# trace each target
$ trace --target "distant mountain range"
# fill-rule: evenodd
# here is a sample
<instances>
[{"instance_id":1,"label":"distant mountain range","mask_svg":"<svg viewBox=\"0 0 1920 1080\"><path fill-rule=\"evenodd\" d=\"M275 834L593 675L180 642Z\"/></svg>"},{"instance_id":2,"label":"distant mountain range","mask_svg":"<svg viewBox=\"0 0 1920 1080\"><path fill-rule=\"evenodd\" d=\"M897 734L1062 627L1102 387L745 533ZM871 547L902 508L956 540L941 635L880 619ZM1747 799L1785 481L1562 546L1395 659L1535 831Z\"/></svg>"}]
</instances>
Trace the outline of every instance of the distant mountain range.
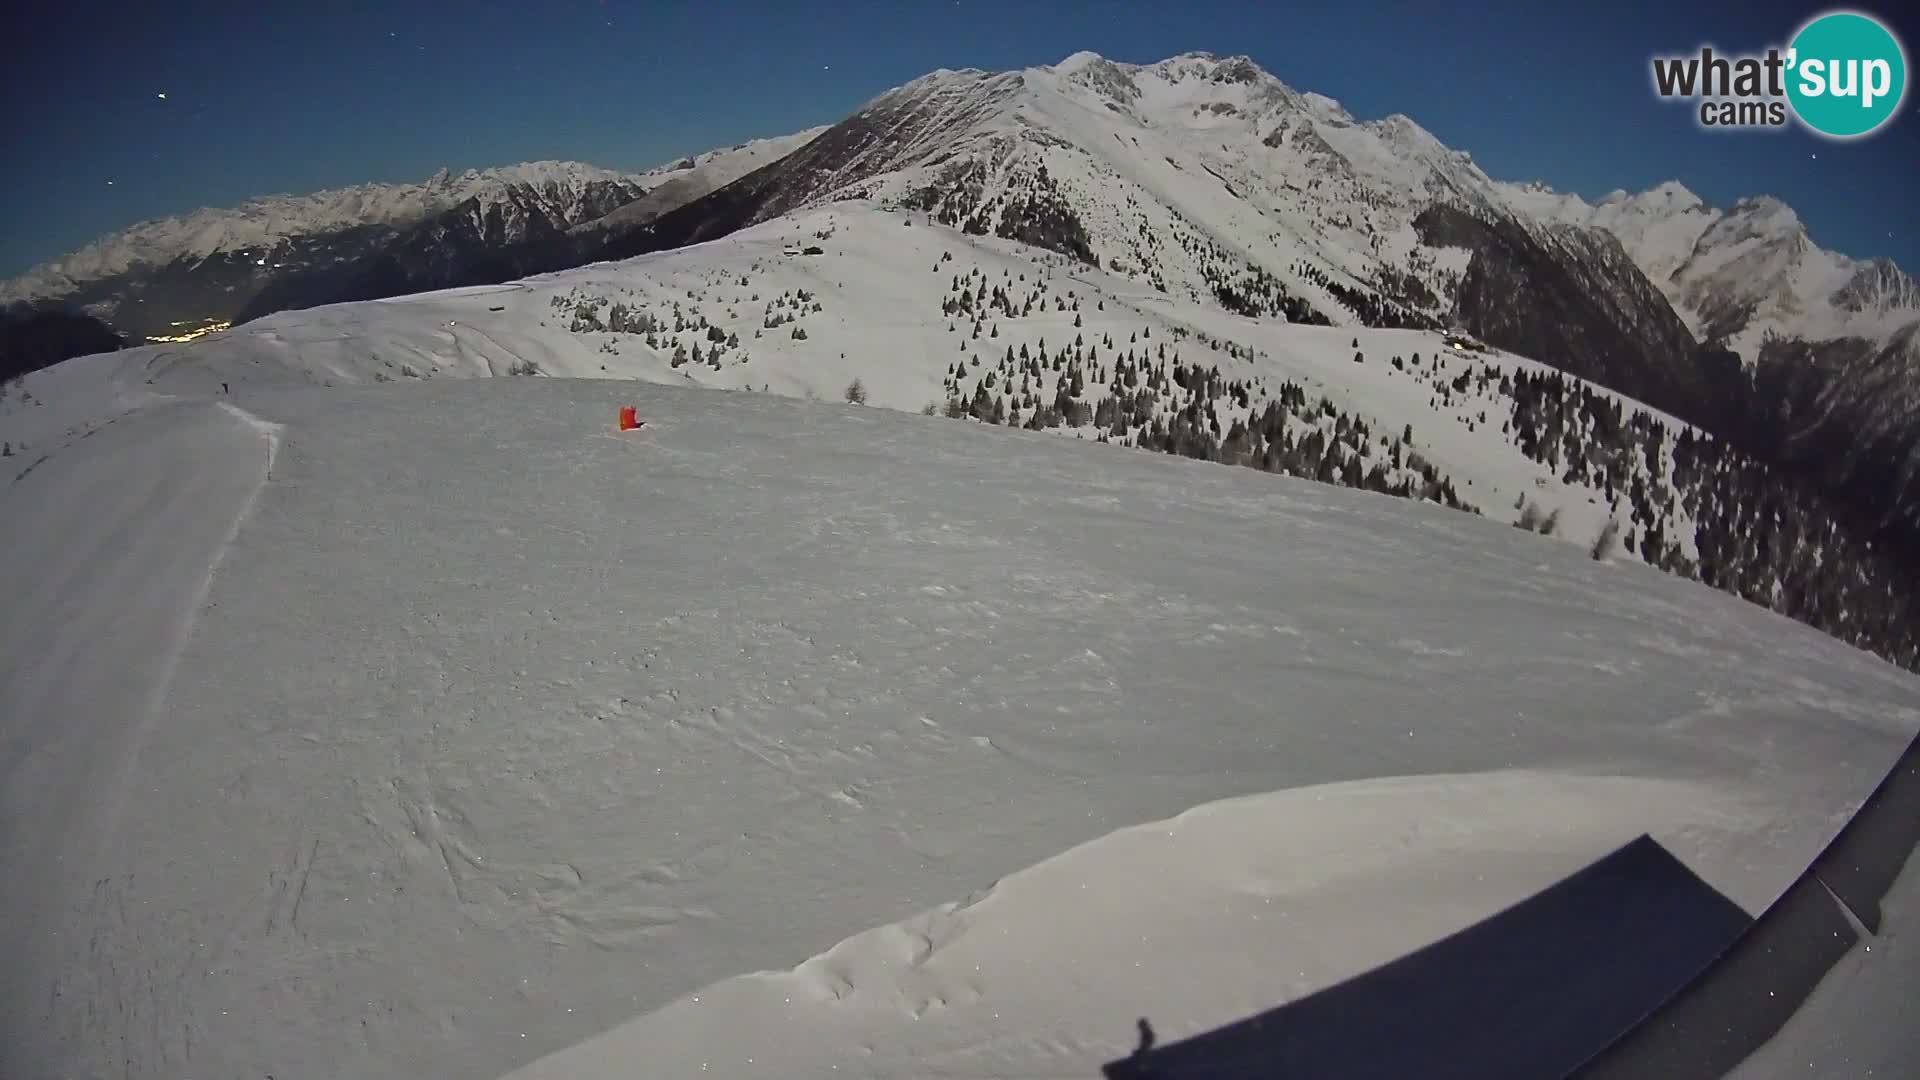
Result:
<instances>
[{"instance_id":1,"label":"distant mountain range","mask_svg":"<svg viewBox=\"0 0 1920 1080\"><path fill-rule=\"evenodd\" d=\"M145 222L95 241L79 251L0 284L0 309L60 307L92 315L134 340L177 337L209 324L241 320L258 311L303 305L383 257L444 246L450 260L473 265L472 273L505 272L515 261L511 253L618 211L631 221L636 205L676 206L784 154L810 135L802 133L708 152L640 173L621 173L575 162L545 161L453 174L444 169L421 183L362 185L299 196L268 196L227 210L205 209L186 215Z\"/></svg>"},{"instance_id":2,"label":"distant mountain range","mask_svg":"<svg viewBox=\"0 0 1920 1080\"><path fill-rule=\"evenodd\" d=\"M1920 285L1889 262L1862 262L1816 247L1790 207L1765 196L1716 210L1675 182L1593 203L1537 185L1500 182L1403 115L1362 123L1331 99L1290 87L1245 58L1192 53L1143 66L1081 52L1056 65L1011 72L937 71L878 97L838 124L629 175L555 162L253 203L134 227L0 288L0 301L83 309L130 336L151 338L289 308L499 281L708 240L795 211L849 200L918 211L966 230L1023 241L1126 275L1153 293L1199 298L1253 318L1377 326L1456 326L1739 440L1772 461L1814 474L1880 528L1920 534Z\"/></svg>"}]
</instances>

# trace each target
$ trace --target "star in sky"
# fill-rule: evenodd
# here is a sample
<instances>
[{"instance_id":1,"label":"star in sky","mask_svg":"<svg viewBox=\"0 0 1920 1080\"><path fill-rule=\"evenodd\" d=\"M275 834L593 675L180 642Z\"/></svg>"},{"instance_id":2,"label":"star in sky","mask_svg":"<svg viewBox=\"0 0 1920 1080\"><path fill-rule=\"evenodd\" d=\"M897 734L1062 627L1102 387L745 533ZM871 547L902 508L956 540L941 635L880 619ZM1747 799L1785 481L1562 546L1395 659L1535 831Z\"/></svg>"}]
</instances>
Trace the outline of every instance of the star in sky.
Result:
<instances>
[{"instance_id":1,"label":"star in sky","mask_svg":"<svg viewBox=\"0 0 1920 1080\"><path fill-rule=\"evenodd\" d=\"M160 100L166 100L168 95L164 92L157 93L157 98Z\"/></svg>"}]
</instances>

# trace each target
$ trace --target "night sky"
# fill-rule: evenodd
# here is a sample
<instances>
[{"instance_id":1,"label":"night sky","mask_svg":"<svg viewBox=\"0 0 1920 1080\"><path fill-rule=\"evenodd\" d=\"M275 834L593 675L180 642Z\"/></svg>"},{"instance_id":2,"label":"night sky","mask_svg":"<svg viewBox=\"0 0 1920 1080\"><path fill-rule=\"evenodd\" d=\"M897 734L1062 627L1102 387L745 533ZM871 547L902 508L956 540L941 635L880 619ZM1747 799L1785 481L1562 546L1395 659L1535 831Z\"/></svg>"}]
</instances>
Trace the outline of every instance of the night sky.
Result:
<instances>
[{"instance_id":1,"label":"night sky","mask_svg":"<svg viewBox=\"0 0 1920 1080\"><path fill-rule=\"evenodd\" d=\"M864 0L860 2L522 3L102 4L58 0L7 15L5 167L0 169L0 274L12 274L136 221L276 192L301 192L367 181L421 180L443 165L457 170L549 157L638 169L704 149L835 121L880 92L939 67L1005 69L1055 62L1082 48L1140 63L1191 50L1246 54L1293 87L1332 95L1363 121L1403 111L1499 179L1538 180L1591 197L1677 178L1716 206L1762 192L1793 204L1819 243L1860 257L1891 256L1910 272L1920 271L1920 224L1913 211L1920 159L1920 92L1908 93L1900 119L1868 140L1836 144L1800 132L1708 133L1695 128L1686 105L1657 103L1650 88L1648 57L1694 51L1703 43L1734 52L1780 44L1823 4L1620 2L1573 13L1571 5L1512 2L1449 13L1443 4L1116 3L1057 0ZM1911 55L1920 45L1920 18L1892 20ZM1886 20L1894 5L1861 8Z\"/></svg>"}]
</instances>

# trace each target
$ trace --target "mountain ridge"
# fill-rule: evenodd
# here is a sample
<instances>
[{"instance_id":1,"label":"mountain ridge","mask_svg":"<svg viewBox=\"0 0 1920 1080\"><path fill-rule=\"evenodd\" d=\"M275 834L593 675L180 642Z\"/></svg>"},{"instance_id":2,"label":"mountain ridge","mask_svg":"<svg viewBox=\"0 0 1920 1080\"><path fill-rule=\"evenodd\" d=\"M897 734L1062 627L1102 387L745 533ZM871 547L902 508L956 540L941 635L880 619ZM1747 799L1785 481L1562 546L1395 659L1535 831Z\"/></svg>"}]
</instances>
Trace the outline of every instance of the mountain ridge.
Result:
<instances>
[{"instance_id":1,"label":"mountain ridge","mask_svg":"<svg viewBox=\"0 0 1920 1080\"><path fill-rule=\"evenodd\" d=\"M1776 454L1776 462L1819 475L1910 551L1920 550L1920 427L1900 418L1920 403L1920 307L1913 282L1888 261L1863 263L1813 245L1796 213L1778 198L1751 195L1719 214L1677 181L1595 208L1555 197L1558 213L1521 213L1518 193L1402 115L1361 123L1332 98L1295 90L1244 58L1188 54L1151 64L1122 64L1078 53L1060 67L962 78L1018 91L1005 116L972 124L967 142L901 176L841 175L817 162L806 177L771 175L752 181L777 193L759 209L723 211L745 223L851 196L926 208L967 229L1026 236L1036 201L1062 222L1057 249L1111 266L1116 256L1162 291L1210 292L1251 315L1369 325L1455 325ZM1487 224L1505 239L1458 246L1421 235L1420 216L1443 205ZM912 116L957 80L929 76L882 95L847 122L877 111ZM706 208L692 203L681 226L607 252L617 257L713 234L725 221L698 221ZM1801 340L1822 362L1797 372L1768 370L1798 352L1768 345ZM1225 202L1176 179L1196 168L1230 197ZM1544 299L1587 309L1575 322L1541 316ZM1789 409L1777 395L1784 382L1822 409ZM1490 275L1505 285L1459 293L1463 275ZM1159 215L1128 213L1157 200ZM1825 459L1805 447L1845 448ZM1267 298L1249 305L1248 288Z\"/></svg>"},{"instance_id":2,"label":"mountain ridge","mask_svg":"<svg viewBox=\"0 0 1920 1080\"><path fill-rule=\"evenodd\" d=\"M685 185L688 178L717 174L724 179L811 136L802 132L715 149L632 174L573 161L535 161L455 173L444 167L420 182L361 184L298 195L264 195L229 208L208 208L137 223L0 283L0 309L59 307L81 311L136 337L156 338L242 316L262 290L285 291L287 278L316 273L324 277L335 267L378 256L413 231L446 215L495 215L494 236L480 235L493 246L520 244L575 226L586 226L662 188Z\"/></svg>"},{"instance_id":3,"label":"mountain ridge","mask_svg":"<svg viewBox=\"0 0 1920 1080\"><path fill-rule=\"evenodd\" d=\"M1367 133L1428 170L1439 189L1481 206L1490 201L1545 222L1598 226L1613 232L1700 337L1723 342L1752 364L1762 341L1773 336L1821 339L1853 336L1883 343L1920 315L1920 285L1890 260L1853 258L1814 244L1790 206L1768 194L1746 195L1724 210L1711 206L1676 178L1634 194L1618 189L1593 202L1542 183L1497 181L1402 112L1361 122L1330 96L1295 89L1266 72L1248 57L1195 50L1144 64L1113 60L1091 51L1077 52L1055 64L1008 72L940 68L878 95L862 111L890 97L960 80L1021 87L1037 76L1050 76L1100 94L1117 110L1132 110L1140 101L1139 75L1174 83L1190 80L1255 88L1261 107L1283 104L1323 124ZM0 283L0 306L56 301L79 291L90 281L140 265L251 249L319 231L417 222L494 189L515 186L622 184L642 188L628 204L675 179L676 173L754 148L792 151L831 125L786 136L756 140L630 174L565 160L533 162L453 173L445 168L418 183L352 185L313 193L263 195L228 209L212 208L142 221ZM566 221L566 228L595 234L649 221L663 210L640 205L623 220L618 211ZM724 170L708 185L679 185L684 201L703 196L752 170ZM1731 253L1693 250L1709 240L1744 249ZM1797 325L1795 313L1819 316L1813 325ZM1741 288L1757 269L1764 272L1760 285ZM1299 137L1327 147L1322 132Z\"/></svg>"},{"instance_id":4,"label":"mountain ridge","mask_svg":"<svg viewBox=\"0 0 1920 1080\"><path fill-rule=\"evenodd\" d=\"M1743 196L1724 209L1714 206L1674 179L1639 193L1612 192L1596 203L1540 185L1504 185L1516 208L1548 219L1601 227L1615 233L1703 338L1724 342L1752 363L1761 344L1772 337L1826 338L1861 337L1883 343L1920 320L1920 285L1888 258L1859 259L1817 245L1796 211L1781 199L1765 194Z\"/></svg>"},{"instance_id":5,"label":"mountain ridge","mask_svg":"<svg viewBox=\"0 0 1920 1080\"><path fill-rule=\"evenodd\" d=\"M486 189L517 185L584 184L597 181L638 183L648 174L619 172L580 162L549 160L462 171L458 176L445 166L420 182L368 182L304 193L272 193L256 196L230 207L202 207L183 213L145 219L100 237L65 256L49 260L0 283L0 302L20 302L56 296L77 281L126 271L138 265L272 244L281 239L355 225L383 225L415 220L451 206Z\"/></svg>"},{"instance_id":6,"label":"mountain ridge","mask_svg":"<svg viewBox=\"0 0 1920 1080\"><path fill-rule=\"evenodd\" d=\"M1459 328L1772 454L1770 460L1822 478L1880 527L1895 527L1920 551L1920 430L1901 403L1920 404L1914 283L1891 264L1863 264L1814 246L1795 212L1777 199L1754 196L1718 212L1676 181L1591 204L1540 185L1499 182L1404 114L1360 122L1333 98L1293 88L1244 57L1189 52L1148 64L1119 63L1084 51L1055 64L1004 72L940 69L893 88L785 153L707 191L688 183L677 207L631 198L584 223L473 205L393 235L375 230L351 247L320 253L237 308L240 321L289 308L499 282L699 243L792 213L851 200L1050 250L1120 275L1149 294L1217 305L1246 318L1373 327ZM1795 356L1819 359L1791 373L1771 370Z\"/></svg>"}]
</instances>

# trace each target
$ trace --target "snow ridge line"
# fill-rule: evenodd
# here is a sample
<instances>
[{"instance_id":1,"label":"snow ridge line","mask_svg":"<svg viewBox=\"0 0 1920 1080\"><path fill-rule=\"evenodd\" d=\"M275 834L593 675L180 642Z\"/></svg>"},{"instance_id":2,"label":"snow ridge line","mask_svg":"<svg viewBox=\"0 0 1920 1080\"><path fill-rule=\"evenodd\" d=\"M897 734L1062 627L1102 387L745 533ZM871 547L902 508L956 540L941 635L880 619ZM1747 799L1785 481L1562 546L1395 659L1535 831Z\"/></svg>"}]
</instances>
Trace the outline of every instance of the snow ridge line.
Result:
<instances>
[{"instance_id":1,"label":"snow ridge line","mask_svg":"<svg viewBox=\"0 0 1920 1080\"><path fill-rule=\"evenodd\" d=\"M110 836L116 833L142 748L157 723L161 708L168 697L181 658L193 636L200 615L207 604L217 572L258 502L261 493L271 476L283 438L284 426L265 420L237 406L221 401L213 404L262 437L267 449L259 478L245 498L210 559L206 571L196 585L146 701L133 722L120 764L120 774L108 788L109 802L106 807L100 835Z\"/></svg>"}]
</instances>

